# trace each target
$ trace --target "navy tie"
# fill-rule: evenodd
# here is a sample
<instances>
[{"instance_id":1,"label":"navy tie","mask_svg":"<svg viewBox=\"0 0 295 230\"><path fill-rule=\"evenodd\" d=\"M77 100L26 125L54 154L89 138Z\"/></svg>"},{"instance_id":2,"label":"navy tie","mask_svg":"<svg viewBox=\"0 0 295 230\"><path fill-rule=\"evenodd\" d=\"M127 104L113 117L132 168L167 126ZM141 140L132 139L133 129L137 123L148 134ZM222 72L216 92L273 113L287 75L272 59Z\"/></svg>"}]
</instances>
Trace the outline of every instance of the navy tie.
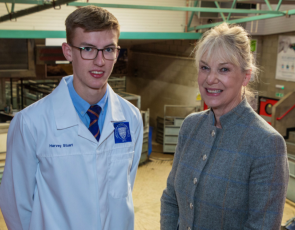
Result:
<instances>
[{"instance_id":1,"label":"navy tie","mask_svg":"<svg viewBox=\"0 0 295 230\"><path fill-rule=\"evenodd\" d=\"M89 131L91 132L96 139L98 142L100 138L100 132L99 128L98 123L99 116L101 111L101 107L97 105L93 105L92 107L91 105L87 112L88 115L90 119Z\"/></svg>"}]
</instances>

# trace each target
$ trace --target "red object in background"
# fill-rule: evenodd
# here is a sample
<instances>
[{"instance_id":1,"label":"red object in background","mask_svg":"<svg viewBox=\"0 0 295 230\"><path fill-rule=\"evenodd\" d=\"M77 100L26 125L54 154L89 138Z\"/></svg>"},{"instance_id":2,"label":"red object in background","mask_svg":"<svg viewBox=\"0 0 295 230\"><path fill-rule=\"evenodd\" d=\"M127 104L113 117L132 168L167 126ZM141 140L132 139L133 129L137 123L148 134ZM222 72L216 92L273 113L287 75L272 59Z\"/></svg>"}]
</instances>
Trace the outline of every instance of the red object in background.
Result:
<instances>
[{"instance_id":1,"label":"red object in background","mask_svg":"<svg viewBox=\"0 0 295 230\"><path fill-rule=\"evenodd\" d=\"M204 110L207 110L208 108L208 107L204 101Z\"/></svg>"},{"instance_id":2,"label":"red object in background","mask_svg":"<svg viewBox=\"0 0 295 230\"><path fill-rule=\"evenodd\" d=\"M286 116L291 110L295 108L295 106L294 104L291 108L280 117L277 117L276 120L280 120Z\"/></svg>"},{"instance_id":3,"label":"red object in background","mask_svg":"<svg viewBox=\"0 0 295 230\"><path fill-rule=\"evenodd\" d=\"M280 100L271 98L263 97L259 97L259 105L258 114L263 118L270 124L271 124L272 109L273 105L274 105Z\"/></svg>"}]
</instances>

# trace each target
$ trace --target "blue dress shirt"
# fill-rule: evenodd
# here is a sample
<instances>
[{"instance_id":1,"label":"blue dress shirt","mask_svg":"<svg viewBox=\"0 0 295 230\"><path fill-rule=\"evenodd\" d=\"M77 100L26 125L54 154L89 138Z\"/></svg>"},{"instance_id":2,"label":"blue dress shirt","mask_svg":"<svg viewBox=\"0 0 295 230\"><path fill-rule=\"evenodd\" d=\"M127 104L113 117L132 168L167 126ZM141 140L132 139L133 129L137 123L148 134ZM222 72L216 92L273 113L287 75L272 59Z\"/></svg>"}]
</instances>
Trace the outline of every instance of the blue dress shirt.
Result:
<instances>
[{"instance_id":1,"label":"blue dress shirt","mask_svg":"<svg viewBox=\"0 0 295 230\"><path fill-rule=\"evenodd\" d=\"M74 106L81 120L85 125L88 129L90 124L90 119L87 113L86 113L90 106L90 104L80 97L76 91L75 90L73 85L73 81L72 79L69 83L68 81L68 87L70 95L71 98ZM105 119L107 109L108 105L108 86L105 94L101 100L96 104L102 108L99 118L98 122L100 133L102 132L103 127Z\"/></svg>"}]
</instances>

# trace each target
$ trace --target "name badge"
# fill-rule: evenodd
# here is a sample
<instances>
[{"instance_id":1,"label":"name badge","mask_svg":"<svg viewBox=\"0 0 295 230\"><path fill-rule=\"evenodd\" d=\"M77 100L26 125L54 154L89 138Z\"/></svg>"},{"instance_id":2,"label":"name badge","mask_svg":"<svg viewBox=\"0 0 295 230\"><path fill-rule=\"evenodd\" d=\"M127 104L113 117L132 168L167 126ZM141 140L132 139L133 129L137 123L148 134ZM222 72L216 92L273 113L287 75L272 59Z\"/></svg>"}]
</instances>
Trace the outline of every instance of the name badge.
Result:
<instances>
[{"instance_id":1,"label":"name badge","mask_svg":"<svg viewBox=\"0 0 295 230\"><path fill-rule=\"evenodd\" d=\"M129 126L129 122L121 122L117 123L114 123L114 127L115 129L114 133L115 143L117 144L119 143L132 142L130 130Z\"/></svg>"}]
</instances>

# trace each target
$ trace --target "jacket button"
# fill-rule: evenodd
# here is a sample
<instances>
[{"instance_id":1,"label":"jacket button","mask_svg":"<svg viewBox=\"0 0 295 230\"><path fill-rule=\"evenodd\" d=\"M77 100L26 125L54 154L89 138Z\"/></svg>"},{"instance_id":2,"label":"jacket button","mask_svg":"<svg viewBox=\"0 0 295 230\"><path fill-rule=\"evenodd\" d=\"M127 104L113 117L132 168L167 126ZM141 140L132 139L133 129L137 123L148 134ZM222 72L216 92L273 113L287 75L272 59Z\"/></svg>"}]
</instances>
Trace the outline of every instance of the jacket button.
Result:
<instances>
[{"instance_id":1,"label":"jacket button","mask_svg":"<svg viewBox=\"0 0 295 230\"><path fill-rule=\"evenodd\" d=\"M193 205L194 204L190 203L190 209L193 209Z\"/></svg>"},{"instance_id":2,"label":"jacket button","mask_svg":"<svg viewBox=\"0 0 295 230\"><path fill-rule=\"evenodd\" d=\"M204 155L203 156L203 160L204 162L207 158L206 154Z\"/></svg>"},{"instance_id":3,"label":"jacket button","mask_svg":"<svg viewBox=\"0 0 295 230\"><path fill-rule=\"evenodd\" d=\"M211 136L214 137L215 135L215 131L213 129L211 132Z\"/></svg>"},{"instance_id":4,"label":"jacket button","mask_svg":"<svg viewBox=\"0 0 295 230\"><path fill-rule=\"evenodd\" d=\"M193 183L196 184L197 182L197 178L194 178Z\"/></svg>"}]
</instances>

